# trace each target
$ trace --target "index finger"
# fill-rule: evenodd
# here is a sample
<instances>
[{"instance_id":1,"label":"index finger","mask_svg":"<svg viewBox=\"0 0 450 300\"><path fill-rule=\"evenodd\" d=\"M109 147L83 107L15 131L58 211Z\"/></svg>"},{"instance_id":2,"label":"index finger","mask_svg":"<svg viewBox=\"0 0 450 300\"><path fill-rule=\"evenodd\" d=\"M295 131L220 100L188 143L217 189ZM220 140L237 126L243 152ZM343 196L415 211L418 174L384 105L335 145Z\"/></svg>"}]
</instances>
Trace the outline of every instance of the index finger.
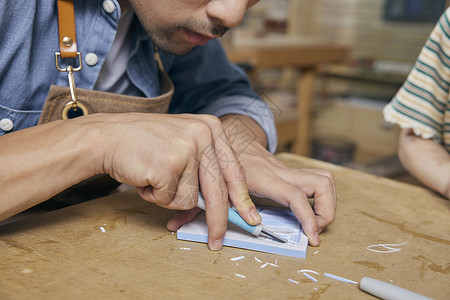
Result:
<instances>
[{"instance_id":1,"label":"index finger","mask_svg":"<svg viewBox=\"0 0 450 300\"><path fill-rule=\"evenodd\" d=\"M228 140L227 136L220 120L214 117L212 118L208 116L204 118L211 128L213 134L214 148L224 181L225 184L228 191L228 195L231 201L245 221L251 225L257 225L261 223L261 217L257 212L256 208L249 195L245 172Z\"/></svg>"},{"instance_id":2,"label":"index finger","mask_svg":"<svg viewBox=\"0 0 450 300\"><path fill-rule=\"evenodd\" d=\"M204 154L200 157L199 172L199 180L201 189L205 202L205 211L208 228L208 247L212 250L218 250L222 249L224 236L227 228L228 216L228 192L215 153L210 150L206 149L205 153L209 153L209 155ZM213 148L213 145L209 145L208 148Z\"/></svg>"}]
</instances>

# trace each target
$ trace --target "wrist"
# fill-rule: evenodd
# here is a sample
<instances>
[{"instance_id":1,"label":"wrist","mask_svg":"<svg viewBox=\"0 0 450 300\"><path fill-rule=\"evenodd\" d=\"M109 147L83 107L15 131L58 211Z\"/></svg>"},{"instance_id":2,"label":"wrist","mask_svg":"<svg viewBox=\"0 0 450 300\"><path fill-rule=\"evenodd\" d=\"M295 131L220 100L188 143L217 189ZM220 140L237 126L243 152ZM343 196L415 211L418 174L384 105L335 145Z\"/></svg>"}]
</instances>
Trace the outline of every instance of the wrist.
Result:
<instances>
[{"instance_id":1,"label":"wrist","mask_svg":"<svg viewBox=\"0 0 450 300\"><path fill-rule=\"evenodd\" d=\"M250 118L246 116L234 114L230 114L221 117L222 124L228 139L234 150L238 154L244 151L250 146L255 146L255 144L262 146L265 150L267 147L267 139L266 135L264 131L257 122Z\"/></svg>"},{"instance_id":2,"label":"wrist","mask_svg":"<svg viewBox=\"0 0 450 300\"><path fill-rule=\"evenodd\" d=\"M95 115L89 115L74 121L73 125L78 128L76 136L78 137L79 141L74 150L77 157L82 158L85 172L86 178L96 175L105 173L104 164L106 150L110 145L110 139L108 138L109 134L107 129L103 120L104 115L97 114Z\"/></svg>"}]
</instances>

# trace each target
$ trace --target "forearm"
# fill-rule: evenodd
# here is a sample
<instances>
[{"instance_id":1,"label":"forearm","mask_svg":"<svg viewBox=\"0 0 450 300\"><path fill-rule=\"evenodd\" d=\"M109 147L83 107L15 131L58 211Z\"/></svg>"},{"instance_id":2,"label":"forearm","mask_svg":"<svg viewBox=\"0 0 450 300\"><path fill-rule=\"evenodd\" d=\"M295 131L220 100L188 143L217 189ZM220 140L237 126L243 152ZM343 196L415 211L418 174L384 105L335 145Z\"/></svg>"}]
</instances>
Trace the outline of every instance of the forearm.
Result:
<instances>
[{"instance_id":1,"label":"forearm","mask_svg":"<svg viewBox=\"0 0 450 300\"><path fill-rule=\"evenodd\" d=\"M200 114L211 114L217 116L223 121L227 118L233 118L246 116L259 127L263 130L265 136L262 135L262 131L260 131L262 137L266 140L267 146L265 146L271 153L275 152L277 145L277 137L276 128L272 113L267 104L261 100L247 97L234 96L230 97L222 98L221 101L214 101L195 113ZM228 122L233 120L227 120Z\"/></svg>"},{"instance_id":2,"label":"forearm","mask_svg":"<svg viewBox=\"0 0 450 300\"><path fill-rule=\"evenodd\" d=\"M267 139L266 135L264 131L258 123L249 117L242 115L234 114L230 114L221 117L220 119L227 134L228 138L234 149L237 154L241 153L247 147L254 143L256 143L265 148L267 148Z\"/></svg>"},{"instance_id":3,"label":"forearm","mask_svg":"<svg viewBox=\"0 0 450 300\"><path fill-rule=\"evenodd\" d=\"M99 139L94 137L95 126L89 125L90 119L84 118L77 120L54 122L5 135L0 138L0 164L1 168L0 177L0 220L6 218L46 200L64 189L89 177L102 172L101 168L98 164L98 148ZM85 127L92 126L90 130Z\"/></svg>"},{"instance_id":4,"label":"forearm","mask_svg":"<svg viewBox=\"0 0 450 300\"><path fill-rule=\"evenodd\" d=\"M410 130L404 129L401 134L399 145L399 157L401 162L405 169L425 185L441 194L450 200L450 155L443 147L432 140L426 140L416 136Z\"/></svg>"}]
</instances>

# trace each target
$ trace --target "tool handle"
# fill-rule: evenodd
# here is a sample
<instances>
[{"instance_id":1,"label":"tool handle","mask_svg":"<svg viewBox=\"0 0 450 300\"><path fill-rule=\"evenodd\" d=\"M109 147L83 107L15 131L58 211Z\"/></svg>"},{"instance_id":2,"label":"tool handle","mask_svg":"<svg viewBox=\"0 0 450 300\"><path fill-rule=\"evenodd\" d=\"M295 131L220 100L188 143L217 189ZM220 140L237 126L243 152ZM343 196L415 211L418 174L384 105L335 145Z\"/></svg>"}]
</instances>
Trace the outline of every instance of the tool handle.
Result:
<instances>
[{"instance_id":1,"label":"tool handle","mask_svg":"<svg viewBox=\"0 0 450 300\"><path fill-rule=\"evenodd\" d=\"M259 236L261 232L262 228L262 224L260 224L256 226L250 225L240 216L238 212L233 209L229 207L228 210L228 221L234 224L252 234L256 236ZM201 192L199 192L198 196L198 200L197 207L198 207L204 210L206 209L205 202L205 201Z\"/></svg>"},{"instance_id":2,"label":"tool handle","mask_svg":"<svg viewBox=\"0 0 450 300\"><path fill-rule=\"evenodd\" d=\"M259 236L262 230L262 224L257 225L257 226L250 225L240 216L238 212L233 209L229 207L228 210L228 221L234 224L252 234L256 236Z\"/></svg>"},{"instance_id":3,"label":"tool handle","mask_svg":"<svg viewBox=\"0 0 450 300\"><path fill-rule=\"evenodd\" d=\"M382 299L398 299L421 300L432 299L411 291L382 281L367 277L362 278L359 286L361 290L371 294Z\"/></svg>"}]
</instances>

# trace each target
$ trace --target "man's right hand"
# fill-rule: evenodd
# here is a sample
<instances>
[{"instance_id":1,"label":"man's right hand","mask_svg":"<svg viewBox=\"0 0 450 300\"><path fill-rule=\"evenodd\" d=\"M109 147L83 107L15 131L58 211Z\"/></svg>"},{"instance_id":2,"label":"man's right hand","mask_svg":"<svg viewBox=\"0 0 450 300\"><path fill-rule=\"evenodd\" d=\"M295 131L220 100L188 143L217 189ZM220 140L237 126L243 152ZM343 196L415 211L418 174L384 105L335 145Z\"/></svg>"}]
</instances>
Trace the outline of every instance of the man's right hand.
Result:
<instances>
[{"instance_id":1,"label":"man's right hand","mask_svg":"<svg viewBox=\"0 0 450 300\"><path fill-rule=\"evenodd\" d=\"M99 122L96 127L101 130L105 147L103 162L104 171L118 181L135 186L142 198L165 208L180 210L187 210L196 206L199 185L205 197L210 249L217 250L222 249L222 240L226 231L229 201L238 209L241 216L250 224L257 225L261 220L249 196L245 174L229 142L219 119L209 115L120 114L108 118L98 115Z\"/></svg>"}]
</instances>

